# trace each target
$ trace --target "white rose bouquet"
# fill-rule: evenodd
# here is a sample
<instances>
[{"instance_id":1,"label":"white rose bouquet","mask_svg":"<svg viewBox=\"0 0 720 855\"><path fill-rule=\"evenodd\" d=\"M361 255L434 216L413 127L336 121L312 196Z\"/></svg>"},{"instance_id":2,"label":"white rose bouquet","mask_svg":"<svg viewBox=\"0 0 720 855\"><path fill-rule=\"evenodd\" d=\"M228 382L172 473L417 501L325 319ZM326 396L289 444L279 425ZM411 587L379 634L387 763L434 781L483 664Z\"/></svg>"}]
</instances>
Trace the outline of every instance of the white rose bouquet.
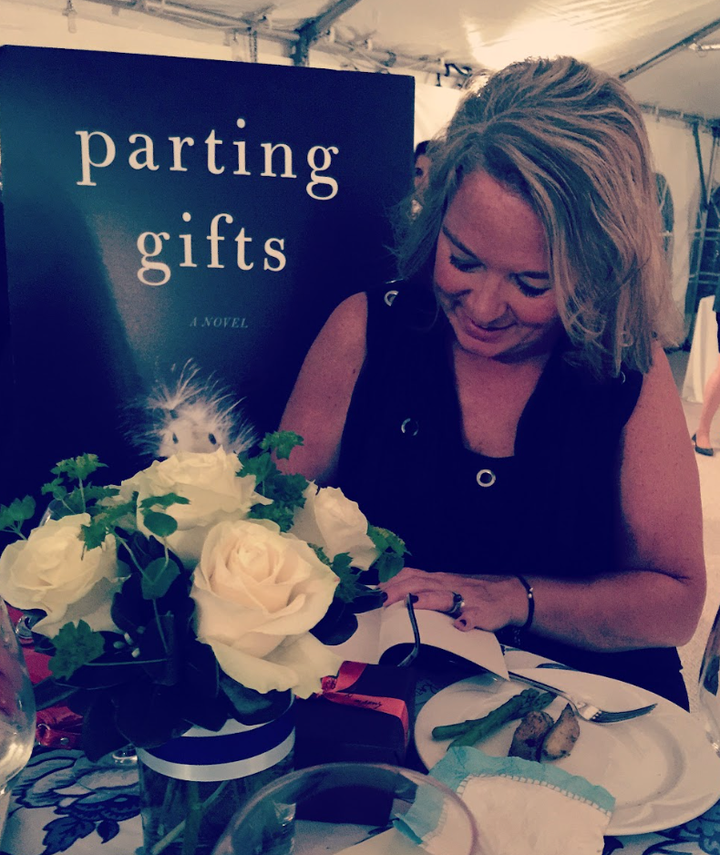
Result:
<instances>
[{"instance_id":1,"label":"white rose bouquet","mask_svg":"<svg viewBox=\"0 0 720 855\"><path fill-rule=\"evenodd\" d=\"M129 743L142 748L156 747L196 725L218 731L229 717L251 725L270 719L287 706L289 692L305 698L320 688L321 677L336 673L340 661L329 646L347 639L357 627L356 613L379 606L379 593L364 580L388 579L403 566L404 543L391 532L371 526L357 505L335 488L320 488L300 475L284 475L276 465L303 439L287 431L267 435L256 453L182 453L153 464L117 486L95 486L90 478L103 465L91 453L60 462L52 471L56 478L41 489L51 500L52 517L23 537L21 526L36 514L31 496L0 507L0 529L20 535L0 556L0 597L39 618L32 628L37 646L51 654L51 677L35 688L39 709L62 702L83 715L83 748L92 759Z\"/></svg>"}]
</instances>

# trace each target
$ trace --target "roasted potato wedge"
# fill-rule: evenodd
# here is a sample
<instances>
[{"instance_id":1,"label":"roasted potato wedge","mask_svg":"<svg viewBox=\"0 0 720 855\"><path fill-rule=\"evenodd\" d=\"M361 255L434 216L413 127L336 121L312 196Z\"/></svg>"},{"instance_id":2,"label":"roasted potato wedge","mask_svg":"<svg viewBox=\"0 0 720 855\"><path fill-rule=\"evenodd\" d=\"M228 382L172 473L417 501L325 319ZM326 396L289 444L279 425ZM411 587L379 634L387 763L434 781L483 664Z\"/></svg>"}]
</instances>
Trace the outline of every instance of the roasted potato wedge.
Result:
<instances>
[{"instance_id":1,"label":"roasted potato wedge","mask_svg":"<svg viewBox=\"0 0 720 855\"><path fill-rule=\"evenodd\" d=\"M543 711L530 711L523 717L514 733L508 756L514 756L529 760L538 760L543 743L547 733L554 726L554 720L549 714Z\"/></svg>"},{"instance_id":2,"label":"roasted potato wedge","mask_svg":"<svg viewBox=\"0 0 720 855\"><path fill-rule=\"evenodd\" d=\"M553 761L569 756L580 734L580 727L576 716L571 706L567 704L560 716L544 738L539 755L539 759L545 761Z\"/></svg>"}]
</instances>

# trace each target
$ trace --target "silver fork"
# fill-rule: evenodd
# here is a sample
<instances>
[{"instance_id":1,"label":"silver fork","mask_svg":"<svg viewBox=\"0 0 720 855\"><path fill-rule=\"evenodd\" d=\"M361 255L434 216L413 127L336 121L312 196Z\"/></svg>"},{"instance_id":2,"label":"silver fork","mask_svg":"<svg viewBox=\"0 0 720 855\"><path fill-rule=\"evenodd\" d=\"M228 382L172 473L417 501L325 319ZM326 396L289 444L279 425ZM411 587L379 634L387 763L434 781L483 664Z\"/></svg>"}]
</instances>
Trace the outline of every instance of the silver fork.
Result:
<instances>
[{"instance_id":1,"label":"silver fork","mask_svg":"<svg viewBox=\"0 0 720 855\"><path fill-rule=\"evenodd\" d=\"M656 707L655 703L639 708L622 711L606 711L584 701L580 701L554 686L549 685L528 677L509 671L509 676L512 681L520 682L565 698L570 704L578 716L588 721L601 724L619 722L635 718L649 713Z\"/></svg>"}]
</instances>

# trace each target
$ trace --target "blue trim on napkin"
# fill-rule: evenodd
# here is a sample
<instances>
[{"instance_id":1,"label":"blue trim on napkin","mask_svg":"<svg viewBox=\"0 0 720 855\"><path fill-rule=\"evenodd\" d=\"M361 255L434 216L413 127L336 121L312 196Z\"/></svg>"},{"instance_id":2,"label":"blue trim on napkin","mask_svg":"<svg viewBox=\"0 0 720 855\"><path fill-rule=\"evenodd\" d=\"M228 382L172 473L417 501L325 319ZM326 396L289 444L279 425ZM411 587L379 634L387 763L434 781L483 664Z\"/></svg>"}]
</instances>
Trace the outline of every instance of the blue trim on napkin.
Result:
<instances>
[{"instance_id":1,"label":"blue trim on napkin","mask_svg":"<svg viewBox=\"0 0 720 855\"><path fill-rule=\"evenodd\" d=\"M464 783L471 776L479 777L502 776L522 781L544 785L563 792L569 796L594 805L607 814L611 814L615 805L615 798L602 786L592 784L583 777L571 774L556 766L515 757L493 757L476 748L459 746L448 750L447 754L429 771L432 776L460 794Z\"/></svg>"},{"instance_id":2,"label":"blue trim on napkin","mask_svg":"<svg viewBox=\"0 0 720 855\"><path fill-rule=\"evenodd\" d=\"M461 796L468 779L480 777L505 777L518 781L550 787L568 797L588 804L610 816L615 806L615 799L605 788L592 784L583 777L571 774L555 766L513 757L493 757L476 748L461 746L449 749L446 755L430 770L428 774ZM444 820L443 812L444 808L442 793L429 787L423 787L418 792L413 806L403 818L395 820L395 827L416 844L431 839Z\"/></svg>"}]
</instances>

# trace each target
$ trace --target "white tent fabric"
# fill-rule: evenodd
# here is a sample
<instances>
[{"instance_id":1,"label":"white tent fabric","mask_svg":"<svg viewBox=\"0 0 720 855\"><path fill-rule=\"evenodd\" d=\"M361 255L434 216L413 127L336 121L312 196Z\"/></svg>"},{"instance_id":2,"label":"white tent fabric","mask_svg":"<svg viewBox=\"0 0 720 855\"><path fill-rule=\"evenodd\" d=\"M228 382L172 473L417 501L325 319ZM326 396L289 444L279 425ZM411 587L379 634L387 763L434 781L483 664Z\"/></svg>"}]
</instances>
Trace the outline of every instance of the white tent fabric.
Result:
<instances>
[{"instance_id":1,"label":"white tent fabric","mask_svg":"<svg viewBox=\"0 0 720 855\"><path fill-rule=\"evenodd\" d=\"M530 54L570 53L615 73L641 69L627 80L628 89L641 101L660 107L656 119L649 115L647 122L657 170L665 175L673 197L675 220L672 268L674 297L682 308L689 276L689 255L702 190L694 137L687 122L666 119L665 111L720 118L720 51L710 50L714 32L720 41L720 8L715 0L640 0L632 4L622 0L508 0L499 6L494 0L299 0L183 0L182 4L169 0L21 0L0 0L0 43L20 44L291 64L299 26L318 16L339 11L309 52L310 66L412 74L416 77L415 142L431 137L449 120L461 94L458 86L466 70L493 69ZM702 125L699 132L705 172L710 159L711 134ZM687 37L699 32L697 43L709 49L699 50ZM674 47L684 40L688 43L681 49Z\"/></svg>"},{"instance_id":2,"label":"white tent fabric","mask_svg":"<svg viewBox=\"0 0 720 855\"><path fill-rule=\"evenodd\" d=\"M720 64L720 53L711 49L715 34L720 40L720 9L716 0L637 0L506 0L502 5L492 0L313 0L141 0L2 0L0 7L0 42L38 44L38 9L51 14L57 31L52 37L60 39L71 23L77 24L76 47L90 24L100 22L117 30L132 30L136 52L154 52L142 34L154 34L202 45L217 58L255 50L246 44L249 30L256 34L259 54L286 62L298 46L299 29L319 35L311 47L310 63L368 70L412 70L417 73L446 75L450 86L458 80L457 70L494 70L526 55L569 53L616 74L642 70L628 82L635 96L666 108L699 113L711 118L720 117L720 88L716 86ZM175 50L171 45L159 46L154 51Z\"/></svg>"}]
</instances>

